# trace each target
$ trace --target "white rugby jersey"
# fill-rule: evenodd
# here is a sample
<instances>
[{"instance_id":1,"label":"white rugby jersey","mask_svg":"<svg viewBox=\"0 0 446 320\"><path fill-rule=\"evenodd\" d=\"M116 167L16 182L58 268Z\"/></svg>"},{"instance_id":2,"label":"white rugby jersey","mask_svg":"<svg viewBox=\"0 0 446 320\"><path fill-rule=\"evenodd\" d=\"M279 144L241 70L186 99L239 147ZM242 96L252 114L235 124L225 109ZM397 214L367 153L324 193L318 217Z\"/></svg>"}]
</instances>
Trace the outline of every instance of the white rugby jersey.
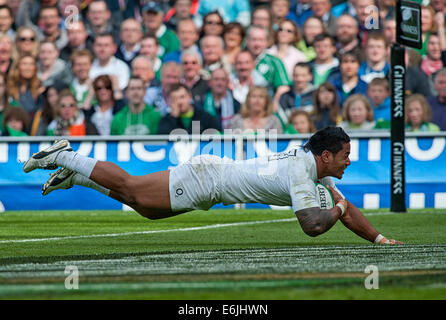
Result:
<instances>
[{"instance_id":1,"label":"white rugby jersey","mask_svg":"<svg viewBox=\"0 0 446 320\"><path fill-rule=\"evenodd\" d=\"M193 157L188 161L172 169L169 178L169 188L172 211L178 211L199 209L207 210L217 203L222 202L226 205L238 203L259 203L282 206L292 206L294 212L304 209L319 206L316 196L315 182L319 181L325 185L330 186L340 193L329 176L322 179L317 179L316 162L311 152L307 153L301 149L293 149L288 152L277 153L266 157L262 157L246 160L233 160L226 157L222 158L212 155L204 155Z\"/></svg>"},{"instance_id":2,"label":"white rugby jersey","mask_svg":"<svg viewBox=\"0 0 446 320\"><path fill-rule=\"evenodd\" d=\"M236 203L259 203L282 206L291 206L294 212L304 209L314 207L319 207L316 197L315 182L320 181L322 184L336 188L331 177L326 177L321 179L317 179L316 162L312 153L296 148L287 152L277 153L269 156L256 158L247 160L232 160L225 157L222 162L221 187L220 191L221 201L226 205Z\"/></svg>"}]
</instances>

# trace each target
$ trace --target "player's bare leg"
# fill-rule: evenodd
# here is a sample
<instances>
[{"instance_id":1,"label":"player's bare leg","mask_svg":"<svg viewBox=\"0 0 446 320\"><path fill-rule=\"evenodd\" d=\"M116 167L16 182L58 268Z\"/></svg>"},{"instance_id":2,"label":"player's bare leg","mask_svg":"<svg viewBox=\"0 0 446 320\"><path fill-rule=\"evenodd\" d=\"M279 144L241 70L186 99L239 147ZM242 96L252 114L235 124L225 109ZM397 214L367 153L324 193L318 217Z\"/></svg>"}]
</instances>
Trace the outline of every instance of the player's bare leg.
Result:
<instances>
[{"instance_id":1,"label":"player's bare leg","mask_svg":"<svg viewBox=\"0 0 446 320\"><path fill-rule=\"evenodd\" d=\"M145 217L152 219L164 218L181 213L181 212L172 213L170 209L170 200L169 195L162 186L166 183L166 177L168 182L168 171L159 172L142 176L132 176L118 166L110 162L97 162L89 178L68 168L63 167L51 175L50 179L45 183L42 189L42 194L46 195L55 190L71 188L74 185L79 185L93 189L102 193L131 207Z\"/></svg>"},{"instance_id":2,"label":"player's bare leg","mask_svg":"<svg viewBox=\"0 0 446 320\"><path fill-rule=\"evenodd\" d=\"M124 170L112 162L106 162L98 161L90 175L90 179L102 186L110 190L109 196L119 201L128 205L144 216L151 219L157 219L172 216L181 212L172 212L170 203L169 184L169 170L157 172L141 176L134 176L129 174Z\"/></svg>"},{"instance_id":3,"label":"player's bare leg","mask_svg":"<svg viewBox=\"0 0 446 320\"><path fill-rule=\"evenodd\" d=\"M59 182L63 183L62 179L66 179L67 184L59 188L64 189L71 187L75 183L92 188L109 196L133 208L139 213L144 216L151 219L157 219L172 216L182 212L172 212L170 204L169 185L169 170L142 176L134 176L129 174L114 163L100 161L73 152L67 140L60 140L55 142L52 146L35 154L25 163L23 168L24 172L30 172L38 168L45 169L54 169L60 166L67 169L60 171L51 177L42 190L44 195L49 193L51 188L45 190L45 187L51 187L48 183L55 182ZM56 187L51 190L57 189Z\"/></svg>"}]
</instances>

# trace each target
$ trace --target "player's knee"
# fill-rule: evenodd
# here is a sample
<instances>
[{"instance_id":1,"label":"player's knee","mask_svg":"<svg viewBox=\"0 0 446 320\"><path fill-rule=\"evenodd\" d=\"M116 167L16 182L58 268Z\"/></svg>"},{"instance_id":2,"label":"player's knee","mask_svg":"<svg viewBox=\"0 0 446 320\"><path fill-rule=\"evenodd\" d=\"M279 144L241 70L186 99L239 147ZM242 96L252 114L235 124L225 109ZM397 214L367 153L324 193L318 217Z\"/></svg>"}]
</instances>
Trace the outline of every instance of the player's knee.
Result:
<instances>
[{"instance_id":1,"label":"player's knee","mask_svg":"<svg viewBox=\"0 0 446 320\"><path fill-rule=\"evenodd\" d=\"M122 198L124 203L132 207L138 205L137 199L136 198L131 192L125 191L123 192L120 193L120 194Z\"/></svg>"},{"instance_id":2,"label":"player's knee","mask_svg":"<svg viewBox=\"0 0 446 320\"><path fill-rule=\"evenodd\" d=\"M141 209L137 211L140 215L150 220L156 220L161 218L161 217L152 211L150 211L143 209Z\"/></svg>"},{"instance_id":3,"label":"player's knee","mask_svg":"<svg viewBox=\"0 0 446 320\"><path fill-rule=\"evenodd\" d=\"M136 211L142 216L150 220L156 220L168 217L174 214L171 213L167 213L159 210L155 210L148 208L140 207L136 207Z\"/></svg>"},{"instance_id":4,"label":"player's knee","mask_svg":"<svg viewBox=\"0 0 446 320\"><path fill-rule=\"evenodd\" d=\"M138 205L138 200L136 196L136 193L132 186L133 186L132 180L130 176L120 181L118 191L120 195L124 201L127 205L132 206Z\"/></svg>"}]
</instances>

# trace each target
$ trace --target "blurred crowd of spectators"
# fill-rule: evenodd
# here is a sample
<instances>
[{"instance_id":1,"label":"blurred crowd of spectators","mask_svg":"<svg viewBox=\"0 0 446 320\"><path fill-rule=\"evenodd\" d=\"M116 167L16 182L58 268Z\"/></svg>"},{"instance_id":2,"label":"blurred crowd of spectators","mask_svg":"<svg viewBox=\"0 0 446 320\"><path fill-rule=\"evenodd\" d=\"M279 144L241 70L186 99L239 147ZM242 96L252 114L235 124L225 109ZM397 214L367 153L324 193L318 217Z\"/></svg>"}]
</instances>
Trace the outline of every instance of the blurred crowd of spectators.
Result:
<instances>
[{"instance_id":1,"label":"blurred crowd of spectators","mask_svg":"<svg viewBox=\"0 0 446 320\"><path fill-rule=\"evenodd\" d=\"M189 133L235 132L244 133L275 129L279 133L309 133L329 125L341 126L346 130L389 130L391 115L389 79L390 49L396 38L395 0L162 0L156 1L124 0L0 0L0 134L4 136L45 135L59 136L168 134L177 128ZM414 0L422 4L422 49L406 49L406 93L405 116L408 131L446 131L446 0Z\"/></svg>"}]
</instances>

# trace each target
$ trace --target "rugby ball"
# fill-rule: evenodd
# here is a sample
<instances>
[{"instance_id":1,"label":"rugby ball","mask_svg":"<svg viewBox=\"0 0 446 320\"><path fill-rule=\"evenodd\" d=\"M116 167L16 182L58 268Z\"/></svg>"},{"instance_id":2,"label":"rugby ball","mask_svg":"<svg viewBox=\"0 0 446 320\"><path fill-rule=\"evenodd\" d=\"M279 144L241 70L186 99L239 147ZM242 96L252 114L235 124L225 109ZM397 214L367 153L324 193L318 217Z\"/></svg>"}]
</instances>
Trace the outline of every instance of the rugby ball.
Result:
<instances>
[{"instance_id":1,"label":"rugby ball","mask_svg":"<svg viewBox=\"0 0 446 320\"><path fill-rule=\"evenodd\" d=\"M316 198L318 202L321 209L330 209L334 207L335 205L333 197L331 191L324 185L320 183L316 183Z\"/></svg>"}]
</instances>

